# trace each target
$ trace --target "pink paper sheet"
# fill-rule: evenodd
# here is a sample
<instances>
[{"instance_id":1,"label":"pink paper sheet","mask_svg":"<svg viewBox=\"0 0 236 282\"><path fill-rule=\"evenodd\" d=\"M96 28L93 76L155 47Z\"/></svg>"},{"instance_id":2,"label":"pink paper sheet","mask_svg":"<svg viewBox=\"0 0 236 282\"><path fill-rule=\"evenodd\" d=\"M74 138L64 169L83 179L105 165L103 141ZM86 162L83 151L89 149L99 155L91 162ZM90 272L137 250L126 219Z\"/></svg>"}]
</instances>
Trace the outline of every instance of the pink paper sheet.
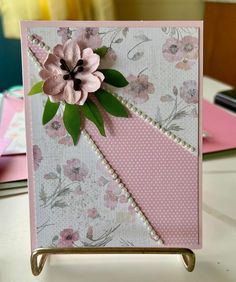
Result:
<instances>
[{"instance_id":1,"label":"pink paper sheet","mask_svg":"<svg viewBox=\"0 0 236 282\"><path fill-rule=\"evenodd\" d=\"M27 179L27 170L26 159L26 155L16 155L14 156L4 156L0 157L0 182L7 182L14 181L23 180Z\"/></svg>"},{"instance_id":2,"label":"pink paper sheet","mask_svg":"<svg viewBox=\"0 0 236 282\"><path fill-rule=\"evenodd\" d=\"M26 160L26 155L15 155L13 156L4 156L0 157L0 182L5 182L21 180L27 179ZM3 110L2 119L0 125L0 137L2 137L7 129L10 123L12 118L16 112L19 112L23 110L23 99L16 98L8 95L7 94L4 98Z\"/></svg>"},{"instance_id":3,"label":"pink paper sheet","mask_svg":"<svg viewBox=\"0 0 236 282\"><path fill-rule=\"evenodd\" d=\"M210 135L203 139L203 153L209 153L226 150L236 148L236 117L222 108L209 102L205 100L203 102L203 130L207 132Z\"/></svg>"},{"instance_id":4,"label":"pink paper sheet","mask_svg":"<svg viewBox=\"0 0 236 282\"><path fill-rule=\"evenodd\" d=\"M3 107L2 119L0 123L0 137L2 137L7 129L10 123L12 118L16 112L19 112L23 110L23 104L24 106L23 99L16 98L8 95L4 96Z\"/></svg>"}]
</instances>

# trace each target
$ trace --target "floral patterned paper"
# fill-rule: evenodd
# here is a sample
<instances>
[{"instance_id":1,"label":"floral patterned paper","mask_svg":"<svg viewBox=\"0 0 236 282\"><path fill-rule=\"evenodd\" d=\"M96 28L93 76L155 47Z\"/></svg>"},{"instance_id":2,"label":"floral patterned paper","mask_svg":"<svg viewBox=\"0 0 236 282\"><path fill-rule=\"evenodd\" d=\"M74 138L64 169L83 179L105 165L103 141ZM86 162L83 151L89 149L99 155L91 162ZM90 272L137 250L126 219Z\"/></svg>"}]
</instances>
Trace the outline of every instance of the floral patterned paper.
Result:
<instances>
[{"instance_id":1,"label":"floral patterned paper","mask_svg":"<svg viewBox=\"0 0 236 282\"><path fill-rule=\"evenodd\" d=\"M94 151L85 136L81 135L78 146L74 146L63 125L61 111L45 126L41 126L41 120L45 97L39 95L30 100L31 107L32 131L32 146L34 169L35 199L36 209L36 247L109 247L132 246L148 247L157 246L157 242L151 238L147 229L117 184ZM38 41L39 45L28 41L28 46L38 60L36 65L29 55L28 60L31 86L40 79L38 74L39 65L43 66L45 59L45 49L41 50L38 46L45 44L51 48L59 44L65 44L69 38L75 40L85 48L98 48L105 45L109 47L105 57L101 59L99 68L115 68L124 74L129 83L126 88L115 90L118 95L125 98L150 117L158 122L165 128L171 131L196 148L196 152L188 154L198 155L198 113L199 91L199 29L194 27L185 28L163 27L154 28L104 27L90 27L31 27L27 29L28 36ZM105 84L103 86L114 93L114 88Z\"/></svg>"}]
</instances>

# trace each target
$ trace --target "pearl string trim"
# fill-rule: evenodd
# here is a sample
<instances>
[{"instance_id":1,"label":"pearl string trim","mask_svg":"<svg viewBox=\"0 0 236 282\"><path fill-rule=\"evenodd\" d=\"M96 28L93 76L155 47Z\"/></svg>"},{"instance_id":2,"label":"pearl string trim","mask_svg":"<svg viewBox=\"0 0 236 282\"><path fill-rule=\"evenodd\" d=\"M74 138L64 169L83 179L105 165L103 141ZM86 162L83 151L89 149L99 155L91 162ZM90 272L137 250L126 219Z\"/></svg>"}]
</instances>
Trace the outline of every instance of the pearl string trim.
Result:
<instances>
[{"instance_id":1,"label":"pearl string trim","mask_svg":"<svg viewBox=\"0 0 236 282\"><path fill-rule=\"evenodd\" d=\"M154 239L159 245L163 245L164 243L163 241L154 229L140 208L135 201L132 196L128 191L124 184L123 184L121 180L114 170L105 158L104 156L86 130L82 130L82 134L86 137L89 143L99 158L118 185L124 195L127 199L129 203L134 209L147 229L152 239Z\"/></svg>"},{"instance_id":2,"label":"pearl string trim","mask_svg":"<svg viewBox=\"0 0 236 282\"><path fill-rule=\"evenodd\" d=\"M32 42L33 44L37 45L43 49L48 52L51 50L50 46L46 45L45 42L42 41L34 37L36 36L33 35L28 35L28 40Z\"/></svg>"},{"instance_id":3,"label":"pearl string trim","mask_svg":"<svg viewBox=\"0 0 236 282\"><path fill-rule=\"evenodd\" d=\"M28 47L28 52L33 61L38 68L42 69L44 67L42 65L38 59L35 54L30 47L29 49Z\"/></svg>"},{"instance_id":4,"label":"pearl string trim","mask_svg":"<svg viewBox=\"0 0 236 282\"><path fill-rule=\"evenodd\" d=\"M161 124L160 124L153 119L137 108L132 104L125 99L121 97L117 94L115 92L114 96L125 106L132 112L140 117L145 121L147 122L155 128L157 129L170 138L178 144L192 153L196 151L196 148L179 137L178 138L175 134L161 126Z\"/></svg>"}]
</instances>

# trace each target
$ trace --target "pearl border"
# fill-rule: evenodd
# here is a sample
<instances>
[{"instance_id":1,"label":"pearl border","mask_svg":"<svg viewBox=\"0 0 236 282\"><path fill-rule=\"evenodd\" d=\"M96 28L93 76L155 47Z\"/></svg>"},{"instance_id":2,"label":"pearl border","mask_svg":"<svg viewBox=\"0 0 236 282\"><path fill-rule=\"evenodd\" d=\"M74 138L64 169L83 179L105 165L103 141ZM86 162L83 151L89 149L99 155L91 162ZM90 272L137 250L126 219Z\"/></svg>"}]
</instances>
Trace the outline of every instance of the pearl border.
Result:
<instances>
[{"instance_id":1,"label":"pearl border","mask_svg":"<svg viewBox=\"0 0 236 282\"><path fill-rule=\"evenodd\" d=\"M147 229L152 239L156 241L160 246L164 244L163 240L162 240L158 234L154 229L149 221L135 201L134 199L119 177L106 159L89 134L84 128L81 132L87 139L92 148L95 152L99 158L118 185L130 204L134 209Z\"/></svg>"},{"instance_id":2,"label":"pearl border","mask_svg":"<svg viewBox=\"0 0 236 282\"><path fill-rule=\"evenodd\" d=\"M175 134L161 126L161 124L160 124L143 112L137 108L131 103L127 101L127 100L115 93L112 94L125 106L132 112L140 117L145 121L155 128L162 132L164 134L182 147L193 153L196 152L196 148L190 144L189 144L184 140L177 136Z\"/></svg>"},{"instance_id":3,"label":"pearl border","mask_svg":"<svg viewBox=\"0 0 236 282\"><path fill-rule=\"evenodd\" d=\"M28 48L28 53L32 59L34 63L38 68L42 69L43 67L43 66L36 56L34 52L33 52L31 48Z\"/></svg>"},{"instance_id":4,"label":"pearl border","mask_svg":"<svg viewBox=\"0 0 236 282\"><path fill-rule=\"evenodd\" d=\"M50 46L46 45L46 43L34 37L36 36L32 35L28 35L27 37L29 41L33 43L35 45L37 45L43 49L48 52L52 51L51 50Z\"/></svg>"}]
</instances>

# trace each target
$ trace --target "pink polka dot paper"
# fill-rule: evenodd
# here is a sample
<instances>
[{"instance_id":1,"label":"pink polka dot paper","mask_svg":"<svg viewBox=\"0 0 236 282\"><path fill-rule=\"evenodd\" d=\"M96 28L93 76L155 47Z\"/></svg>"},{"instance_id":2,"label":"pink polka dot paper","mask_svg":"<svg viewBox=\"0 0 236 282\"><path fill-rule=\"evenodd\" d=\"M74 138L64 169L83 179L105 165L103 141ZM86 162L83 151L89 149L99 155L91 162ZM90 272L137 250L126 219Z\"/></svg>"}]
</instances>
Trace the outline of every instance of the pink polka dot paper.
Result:
<instances>
[{"instance_id":1,"label":"pink polka dot paper","mask_svg":"<svg viewBox=\"0 0 236 282\"><path fill-rule=\"evenodd\" d=\"M155 229L164 241L166 247L192 247L196 248L200 245L199 230L199 202L198 157L183 148L157 129L135 115L130 115L129 119L119 118L112 118L106 114L105 123L107 126L107 137L105 138L97 134L97 130L92 124L87 124L86 129L111 165L134 198Z\"/></svg>"}]
</instances>

